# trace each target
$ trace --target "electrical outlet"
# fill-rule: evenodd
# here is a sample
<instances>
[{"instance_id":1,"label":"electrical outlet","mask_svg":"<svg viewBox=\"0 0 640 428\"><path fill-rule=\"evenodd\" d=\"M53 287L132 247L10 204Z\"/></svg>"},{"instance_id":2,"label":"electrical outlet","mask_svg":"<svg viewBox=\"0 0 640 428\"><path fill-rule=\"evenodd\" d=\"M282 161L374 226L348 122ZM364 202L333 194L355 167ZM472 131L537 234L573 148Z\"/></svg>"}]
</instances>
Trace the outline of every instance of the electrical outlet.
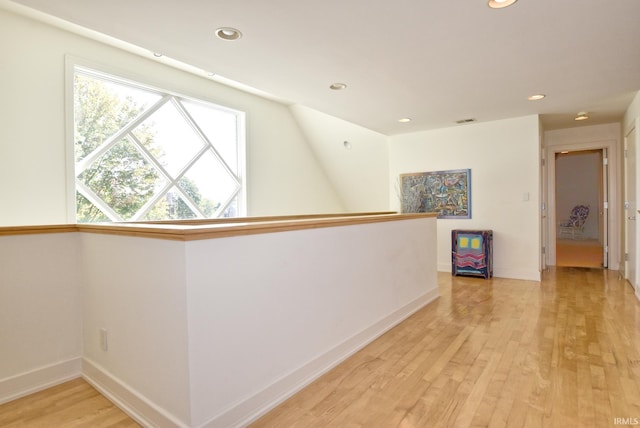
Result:
<instances>
[{"instance_id":1,"label":"electrical outlet","mask_svg":"<svg viewBox=\"0 0 640 428\"><path fill-rule=\"evenodd\" d=\"M100 331L100 345L102 350L104 351L108 351L108 333L106 328L101 328Z\"/></svg>"}]
</instances>

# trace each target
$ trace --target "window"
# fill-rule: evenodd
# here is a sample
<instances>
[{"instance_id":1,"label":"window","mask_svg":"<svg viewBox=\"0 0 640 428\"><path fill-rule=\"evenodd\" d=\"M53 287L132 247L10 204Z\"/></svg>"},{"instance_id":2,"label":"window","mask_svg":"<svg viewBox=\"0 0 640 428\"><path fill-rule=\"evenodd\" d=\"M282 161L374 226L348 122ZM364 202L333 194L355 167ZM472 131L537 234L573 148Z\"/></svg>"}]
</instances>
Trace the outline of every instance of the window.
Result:
<instances>
[{"instance_id":1,"label":"window","mask_svg":"<svg viewBox=\"0 0 640 428\"><path fill-rule=\"evenodd\" d=\"M201 101L164 92L77 66L74 70L74 140L76 207L77 222L132 221L148 221L239 216L242 210L243 190L241 175L243 168L241 155L244 117L242 113Z\"/></svg>"}]
</instances>

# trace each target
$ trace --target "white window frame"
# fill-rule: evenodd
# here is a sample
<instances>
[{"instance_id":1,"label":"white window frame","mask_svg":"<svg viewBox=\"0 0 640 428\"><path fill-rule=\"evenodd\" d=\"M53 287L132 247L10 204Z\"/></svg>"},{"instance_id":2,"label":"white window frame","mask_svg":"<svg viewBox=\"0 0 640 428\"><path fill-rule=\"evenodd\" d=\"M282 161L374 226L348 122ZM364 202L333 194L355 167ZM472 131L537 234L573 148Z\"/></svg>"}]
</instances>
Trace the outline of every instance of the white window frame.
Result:
<instances>
[{"instance_id":1,"label":"white window frame","mask_svg":"<svg viewBox=\"0 0 640 428\"><path fill-rule=\"evenodd\" d=\"M163 99L154 108L147 111L137 119L136 123L143 121L165 103L171 102L182 112L183 108L173 101L173 97L199 103L203 103L211 105L217 109L235 114L237 118L236 124L237 148L237 172L232 171L212 145L214 155L221 161L222 167L232 174L239 186L239 190L236 194L237 202L237 217L246 216L246 176L246 114L238 110L223 106L206 96L192 95L186 95L189 91L184 87L179 89L181 93L172 88L166 88L161 85L151 83L148 78L142 78L131 73L83 59L67 55L65 59L65 114L66 128L67 218L69 223L77 223L76 193L77 189L76 177L77 175L75 158L74 87L74 77L77 70L86 70L99 77L103 77L116 82L164 95ZM178 181L183 174L173 179L164 169L152 155L146 156L169 182L165 187L178 186ZM94 159L108 150L111 145L103 147L98 153L94 152L79 163L83 169ZM199 159L211 147L205 147L184 167L184 172ZM195 213L199 213L199 209L187 198L182 199ZM162 192L147 201L145 207L158 201ZM191 128L207 142L207 139L197 125ZM108 140L118 141L116 137L132 126L126 126ZM198 77L187 72L179 70L188 77L197 81ZM225 207L232 198L221 204ZM113 218L113 213L105 213L108 217ZM144 220L133 219L129 221L139 222ZM223 212L224 209L215 212Z\"/></svg>"}]
</instances>

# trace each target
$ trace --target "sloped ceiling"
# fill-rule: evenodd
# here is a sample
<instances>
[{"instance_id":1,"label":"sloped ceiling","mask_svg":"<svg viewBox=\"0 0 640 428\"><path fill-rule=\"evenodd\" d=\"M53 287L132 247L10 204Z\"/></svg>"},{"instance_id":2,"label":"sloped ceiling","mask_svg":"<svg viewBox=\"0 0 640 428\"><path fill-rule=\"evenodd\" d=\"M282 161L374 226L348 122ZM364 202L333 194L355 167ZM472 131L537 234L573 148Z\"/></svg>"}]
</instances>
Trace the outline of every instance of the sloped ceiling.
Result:
<instances>
[{"instance_id":1,"label":"sloped ceiling","mask_svg":"<svg viewBox=\"0 0 640 428\"><path fill-rule=\"evenodd\" d=\"M387 135L453 126L457 120L472 118L480 122L540 113L545 129L552 129L619 121L640 86L640 0L601 1L520 0L510 7L497 10L488 8L485 0L398 1L364 0L339 1L259 0L218 1L214 0L55 0L2 0L6 3L20 4L148 50L200 69L218 74L214 79L240 84L285 102L302 105ZM233 43L215 38L214 31L220 27L236 27L244 36ZM579 111L589 111L590 120L578 123L572 120ZM328 86L337 81L348 85L344 91L331 91ZM548 95L544 100L533 102L526 97L540 93ZM413 119L408 123L398 123L403 116Z\"/></svg>"}]
</instances>

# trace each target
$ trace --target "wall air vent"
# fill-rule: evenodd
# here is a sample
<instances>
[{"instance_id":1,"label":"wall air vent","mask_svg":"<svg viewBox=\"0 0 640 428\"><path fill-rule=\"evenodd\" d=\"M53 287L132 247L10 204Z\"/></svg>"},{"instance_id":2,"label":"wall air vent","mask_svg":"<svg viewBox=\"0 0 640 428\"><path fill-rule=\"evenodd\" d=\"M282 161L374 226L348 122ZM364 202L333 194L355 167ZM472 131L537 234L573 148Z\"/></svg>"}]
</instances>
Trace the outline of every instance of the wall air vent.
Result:
<instances>
[{"instance_id":1,"label":"wall air vent","mask_svg":"<svg viewBox=\"0 0 640 428\"><path fill-rule=\"evenodd\" d=\"M456 123L458 124L462 124L471 123L476 121L476 119L472 118L468 118L470 119L465 119L457 120Z\"/></svg>"}]
</instances>

